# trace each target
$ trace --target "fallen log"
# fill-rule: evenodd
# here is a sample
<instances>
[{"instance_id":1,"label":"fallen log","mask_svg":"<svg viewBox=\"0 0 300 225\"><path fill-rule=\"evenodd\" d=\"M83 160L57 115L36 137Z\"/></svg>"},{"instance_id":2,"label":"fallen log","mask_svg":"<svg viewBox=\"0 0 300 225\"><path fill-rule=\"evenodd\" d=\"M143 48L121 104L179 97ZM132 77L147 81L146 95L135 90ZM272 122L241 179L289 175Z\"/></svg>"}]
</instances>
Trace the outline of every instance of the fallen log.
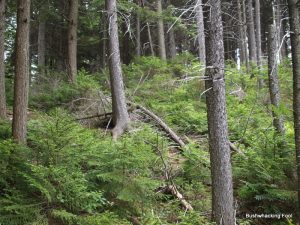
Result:
<instances>
[{"instance_id":1,"label":"fallen log","mask_svg":"<svg viewBox=\"0 0 300 225\"><path fill-rule=\"evenodd\" d=\"M81 118L75 118L76 121L80 120L84 120L96 118L105 117L113 115L112 114L112 112L107 112L109 113L98 114L85 117Z\"/></svg>"},{"instance_id":2,"label":"fallen log","mask_svg":"<svg viewBox=\"0 0 300 225\"><path fill-rule=\"evenodd\" d=\"M185 200L183 196L178 190L175 185L169 185L166 187L168 191L170 191L173 196L177 198L187 211L193 211L193 208L190 203Z\"/></svg>"},{"instance_id":3,"label":"fallen log","mask_svg":"<svg viewBox=\"0 0 300 225\"><path fill-rule=\"evenodd\" d=\"M164 121L151 111L144 107L140 105L135 105L137 109L139 109L144 113L156 121L170 137L173 141L174 141L182 148L184 148L186 145L180 137L167 125Z\"/></svg>"}]
</instances>

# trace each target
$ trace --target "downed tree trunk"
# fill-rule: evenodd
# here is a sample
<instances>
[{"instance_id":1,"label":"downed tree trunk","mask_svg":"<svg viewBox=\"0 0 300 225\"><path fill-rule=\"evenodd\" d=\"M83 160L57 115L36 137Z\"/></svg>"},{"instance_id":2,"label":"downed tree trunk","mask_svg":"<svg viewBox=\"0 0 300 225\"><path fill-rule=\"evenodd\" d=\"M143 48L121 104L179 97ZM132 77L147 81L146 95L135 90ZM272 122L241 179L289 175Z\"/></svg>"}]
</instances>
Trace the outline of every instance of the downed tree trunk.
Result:
<instances>
[{"instance_id":1,"label":"downed tree trunk","mask_svg":"<svg viewBox=\"0 0 300 225\"><path fill-rule=\"evenodd\" d=\"M193 208L190 203L189 203L185 200L183 196L178 190L175 185L169 185L166 187L168 191L170 191L172 195L176 197L185 208L185 209L189 211L193 211Z\"/></svg>"},{"instance_id":2,"label":"downed tree trunk","mask_svg":"<svg viewBox=\"0 0 300 225\"><path fill-rule=\"evenodd\" d=\"M182 140L167 124L160 118L152 112L144 107L140 105L135 105L136 108L141 110L147 115L154 119L172 139L174 141L182 148L184 148L186 145ZM239 149L231 142L229 142L230 147L231 151L239 153L239 154L243 154L243 152Z\"/></svg>"},{"instance_id":3,"label":"downed tree trunk","mask_svg":"<svg viewBox=\"0 0 300 225\"><path fill-rule=\"evenodd\" d=\"M149 116L157 122L163 129L172 139L173 140L182 148L184 148L186 145L183 141L168 125L160 118L152 112L144 107L140 105L135 105L137 109L139 109L147 115Z\"/></svg>"}]
</instances>

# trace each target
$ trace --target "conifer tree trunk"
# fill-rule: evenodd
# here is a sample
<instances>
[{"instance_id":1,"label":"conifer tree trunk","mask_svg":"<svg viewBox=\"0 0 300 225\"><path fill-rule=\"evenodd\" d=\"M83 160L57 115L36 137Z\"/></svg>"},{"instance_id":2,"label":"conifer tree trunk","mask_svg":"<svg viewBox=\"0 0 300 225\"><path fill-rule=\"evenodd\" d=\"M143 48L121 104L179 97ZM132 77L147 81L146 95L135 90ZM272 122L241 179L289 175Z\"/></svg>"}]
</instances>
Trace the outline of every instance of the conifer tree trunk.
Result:
<instances>
[{"instance_id":1,"label":"conifer tree trunk","mask_svg":"<svg viewBox=\"0 0 300 225\"><path fill-rule=\"evenodd\" d=\"M46 34L46 22L44 18L43 17L45 12L44 5L43 5L40 11L39 19L38 38L38 62L39 72L41 76L44 76L45 74L45 63L46 45L46 40L45 42Z\"/></svg>"},{"instance_id":2,"label":"conifer tree trunk","mask_svg":"<svg viewBox=\"0 0 300 225\"><path fill-rule=\"evenodd\" d=\"M250 70L249 55L247 45L247 40L246 42L247 36L247 28L246 9L245 0L240 0L241 2L242 18L243 30L242 35L243 33L243 39L245 51L245 57L246 57L245 59L246 67L248 71Z\"/></svg>"},{"instance_id":3,"label":"conifer tree trunk","mask_svg":"<svg viewBox=\"0 0 300 225\"><path fill-rule=\"evenodd\" d=\"M232 175L230 157L231 159L228 135L226 103L224 73L224 55L223 32L221 9L221 0L210 0L210 16L208 26L208 42L206 50L207 63L206 76L210 78L205 82L206 90L206 98L209 138L209 143L211 167L212 179L212 211L214 221L219 225L234 225L233 191L232 180Z\"/></svg>"},{"instance_id":4,"label":"conifer tree trunk","mask_svg":"<svg viewBox=\"0 0 300 225\"><path fill-rule=\"evenodd\" d=\"M5 0L0 0L0 119L2 119L6 118L6 102L5 83L5 72L4 53L5 49L4 48L4 43L5 39L4 35L5 31Z\"/></svg>"},{"instance_id":5,"label":"conifer tree trunk","mask_svg":"<svg viewBox=\"0 0 300 225\"><path fill-rule=\"evenodd\" d=\"M108 14L109 28L109 63L110 77L112 98L113 120L114 127L112 132L114 140L121 135L129 128L129 121L130 123L129 115L127 110L126 101L123 82L121 66L120 57L119 43L118 32L117 13L116 0L106 0L106 9Z\"/></svg>"},{"instance_id":6,"label":"conifer tree trunk","mask_svg":"<svg viewBox=\"0 0 300 225\"><path fill-rule=\"evenodd\" d=\"M158 20L158 35L159 49L159 53L160 57L162 60L166 60L166 51L165 42L164 25L162 17L161 19L162 13L162 0L157 0L157 13L159 14L160 18Z\"/></svg>"},{"instance_id":7,"label":"conifer tree trunk","mask_svg":"<svg viewBox=\"0 0 300 225\"><path fill-rule=\"evenodd\" d=\"M269 84L269 88L271 103L272 104L274 108L279 108L280 104L280 90L278 76L278 67L277 58L276 53L277 55L277 40L276 27L273 25L269 25L268 34L268 70ZM275 111L276 110L272 110L273 118L273 124L276 130L279 134L283 136L285 132L284 129L284 125L282 116L278 115Z\"/></svg>"},{"instance_id":8,"label":"conifer tree trunk","mask_svg":"<svg viewBox=\"0 0 300 225\"><path fill-rule=\"evenodd\" d=\"M204 65L206 64L205 41L204 22L203 17L203 13L202 0L197 0L196 5L196 18L197 24L198 42L198 50L199 58L200 62Z\"/></svg>"},{"instance_id":9,"label":"conifer tree trunk","mask_svg":"<svg viewBox=\"0 0 300 225\"><path fill-rule=\"evenodd\" d=\"M237 0L237 6L238 20L240 24L239 25L238 30L239 36L239 40L238 44L240 51L240 57L241 63L245 63L246 61L247 54L246 41L244 38L245 34L244 33L244 28L242 10L241 3L240 1L242 0Z\"/></svg>"},{"instance_id":10,"label":"conifer tree trunk","mask_svg":"<svg viewBox=\"0 0 300 225\"><path fill-rule=\"evenodd\" d=\"M260 72L261 74L262 64L262 60L261 35L261 23L260 6L260 0L255 0L255 12L256 34L256 39L257 61L257 65ZM258 76L258 85L261 89L263 87L264 83L260 73Z\"/></svg>"},{"instance_id":11,"label":"conifer tree trunk","mask_svg":"<svg viewBox=\"0 0 300 225\"><path fill-rule=\"evenodd\" d=\"M78 9L79 5L78 4L78 0L69 0L69 8L68 23L69 21L68 30L68 77L70 82L72 83L76 83L77 67L77 35L78 15Z\"/></svg>"},{"instance_id":12,"label":"conifer tree trunk","mask_svg":"<svg viewBox=\"0 0 300 225\"><path fill-rule=\"evenodd\" d=\"M246 7L247 15L247 19L248 37L249 51L249 55L250 61L255 62L257 61L257 52L255 34L254 22L253 11L253 7L252 9L253 4L252 0L247 0L246 3L247 3Z\"/></svg>"},{"instance_id":13,"label":"conifer tree trunk","mask_svg":"<svg viewBox=\"0 0 300 225\"><path fill-rule=\"evenodd\" d=\"M107 22L104 12L102 16L101 27L101 41L100 41L102 53L101 51L101 66L103 70L106 67L107 63L107 42L108 44L107 37L108 34L107 29Z\"/></svg>"},{"instance_id":14,"label":"conifer tree trunk","mask_svg":"<svg viewBox=\"0 0 300 225\"><path fill-rule=\"evenodd\" d=\"M140 57L141 55L141 19L139 14L137 12L136 17L136 56ZM141 5L141 4L140 0L137 0L137 3L140 7Z\"/></svg>"},{"instance_id":15,"label":"conifer tree trunk","mask_svg":"<svg viewBox=\"0 0 300 225\"><path fill-rule=\"evenodd\" d=\"M256 47L257 53L257 65L260 69L262 65L261 58L262 54L261 47L261 24L260 7L260 0L255 0L255 14L256 32L256 41L257 49Z\"/></svg>"},{"instance_id":16,"label":"conifer tree trunk","mask_svg":"<svg viewBox=\"0 0 300 225\"><path fill-rule=\"evenodd\" d=\"M177 54L176 46L175 33L173 27L171 30L170 28L169 35L169 52L170 58L175 58Z\"/></svg>"},{"instance_id":17,"label":"conifer tree trunk","mask_svg":"<svg viewBox=\"0 0 300 225\"><path fill-rule=\"evenodd\" d=\"M12 126L13 134L14 139L19 143L26 143L26 136L27 112L28 102L29 80L29 49L30 15L30 0L18 0L17 9L17 22L16 45L16 58L15 71L14 94L13 117L13 122Z\"/></svg>"},{"instance_id":18,"label":"conifer tree trunk","mask_svg":"<svg viewBox=\"0 0 300 225\"><path fill-rule=\"evenodd\" d=\"M147 22L147 27L148 35L149 43L151 54L151 56L155 56L155 54L154 50L152 37L151 30L149 22Z\"/></svg>"},{"instance_id":19,"label":"conifer tree trunk","mask_svg":"<svg viewBox=\"0 0 300 225\"><path fill-rule=\"evenodd\" d=\"M292 60L293 64L293 106L294 120L295 140L296 156L297 170L298 182L297 186L298 196L298 212L300 212L300 22L299 11L297 5L298 0L288 0L289 15L291 35ZM300 224L300 216L299 214L297 220Z\"/></svg>"}]
</instances>

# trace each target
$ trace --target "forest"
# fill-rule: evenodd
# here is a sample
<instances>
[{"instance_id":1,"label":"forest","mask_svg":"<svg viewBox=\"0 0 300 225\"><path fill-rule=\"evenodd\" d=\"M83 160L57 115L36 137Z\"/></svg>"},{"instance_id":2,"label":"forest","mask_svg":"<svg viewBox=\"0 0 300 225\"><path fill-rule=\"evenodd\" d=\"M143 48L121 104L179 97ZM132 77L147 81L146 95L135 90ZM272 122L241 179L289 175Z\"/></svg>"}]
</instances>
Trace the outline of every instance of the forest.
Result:
<instances>
[{"instance_id":1,"label":"forest","mask_svg":"<svg viewBox=\"0 0 300 225\"><path fill-rule=\"evenodd\" d=\"M294 0L0 0L0 225L292 225L300 224L300 0Z\"/></svg>"}]
</instances>

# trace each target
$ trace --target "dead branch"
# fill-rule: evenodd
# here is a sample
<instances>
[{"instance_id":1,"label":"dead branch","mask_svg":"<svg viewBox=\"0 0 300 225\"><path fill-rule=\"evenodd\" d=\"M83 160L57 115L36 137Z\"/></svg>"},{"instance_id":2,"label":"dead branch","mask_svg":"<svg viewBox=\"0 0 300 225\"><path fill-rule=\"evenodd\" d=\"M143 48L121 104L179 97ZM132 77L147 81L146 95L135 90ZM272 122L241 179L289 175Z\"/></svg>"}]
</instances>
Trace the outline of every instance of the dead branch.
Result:
<instances>
[{"instance_id":1,"label":"dead branch","mask_svg":"<svg viewBox=\"0 0 300 225\"><path fill-rule=\"evenodd\" d=\"M98 118L110 116L112 115L112 112L108 112L106 113L93 115L81 118L76 118L75 121L84 120L96 118Z\"/></svg>"},{"instance_id":2,"label":"dead branch","mask_svg":"<svg viewBox=\"0 0 300 225\"><path fill-rule=\"evenodd\" d=\"M135 105L137 109L139 109L144 113L156 121L163 129L171 138L174 141L182 148L184 148L186 145L180 137L167 125L164 121L151 111L144 107L140 105Z\"/></svg>"}]
</instances>

